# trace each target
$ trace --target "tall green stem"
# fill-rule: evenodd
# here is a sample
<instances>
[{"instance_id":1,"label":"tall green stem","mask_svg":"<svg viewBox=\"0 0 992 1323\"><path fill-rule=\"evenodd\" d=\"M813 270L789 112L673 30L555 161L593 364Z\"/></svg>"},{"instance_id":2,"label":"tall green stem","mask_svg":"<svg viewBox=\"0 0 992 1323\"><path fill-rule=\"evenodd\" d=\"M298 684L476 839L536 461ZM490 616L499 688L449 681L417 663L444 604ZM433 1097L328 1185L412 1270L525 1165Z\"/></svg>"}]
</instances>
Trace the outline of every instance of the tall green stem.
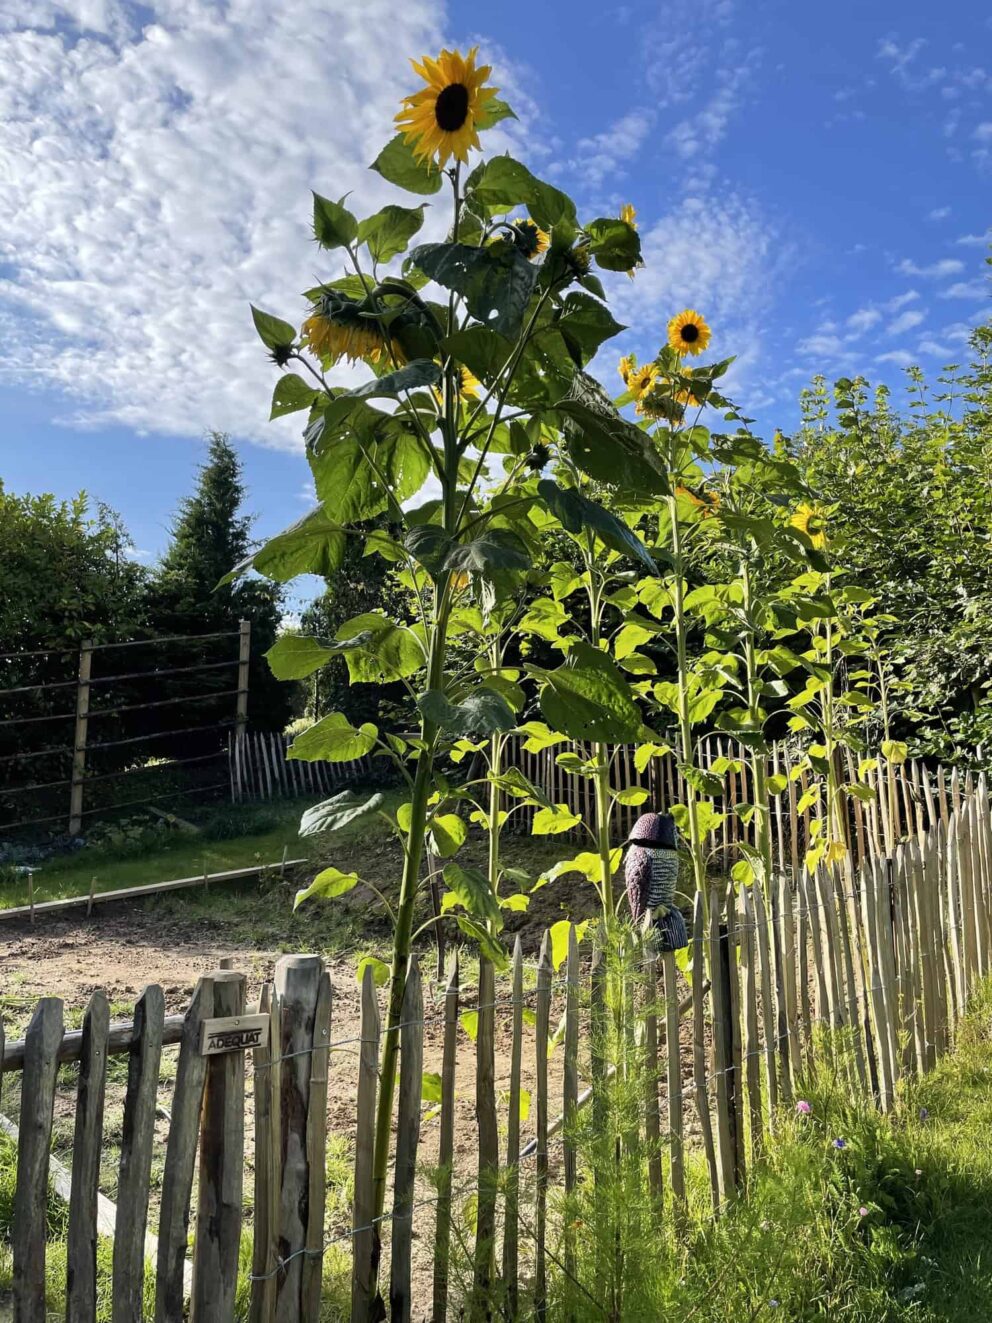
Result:
<instances>
[{"instance_id":1,"label":"tall green stem","mask_svg":"<svg viewBox=\"0 0 992 1323\"><path fill-rule=\"evenodd\" d=\"M677 664L678 710L681 761L684 768L689 768L693 759L692 725L689 708L688 675L689 671L682 553L682 534L678 515L677 500L674 495L668 498L671 527L671 543L674 566L673 609ZM696 788L683 776L689 827L690 846L695 884L703 898L704 912L707 907L705 855L698 817L698 801Z\"/></svg>"},{"instance_id":2,"label":"tall green stem","mask_svg":"<svg viewBox=\"0 0 992 1323\"><path fill-rule=\"evenodd\" d=\"M763 747L757 747L750 754L754 800L755 844L761 860L763 875L762 883L765 894L770 904L772 871L772 840L770 807L768 791L766 752ZM763 718L761 705L753 613L753 588L748 560L744 557L741 568L741 579L744 599L745 631L744 637L748 716L748 723L751 729L763 734Z\"/></svg>"}]
</instances>

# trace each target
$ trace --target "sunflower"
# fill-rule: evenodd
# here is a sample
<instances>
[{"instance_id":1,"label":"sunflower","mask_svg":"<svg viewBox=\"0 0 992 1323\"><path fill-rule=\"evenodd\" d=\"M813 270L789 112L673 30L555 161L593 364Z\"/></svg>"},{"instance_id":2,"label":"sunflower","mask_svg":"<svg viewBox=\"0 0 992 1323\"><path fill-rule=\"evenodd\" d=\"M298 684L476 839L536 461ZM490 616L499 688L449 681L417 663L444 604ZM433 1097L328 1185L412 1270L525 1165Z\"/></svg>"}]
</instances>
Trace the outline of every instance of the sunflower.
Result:
<instances>
[{"instance_id":1,"label":"sunflower","mask_svg":"<svg viewBox=\"0 0 992 1323\"><path fill-rule=\"evenodd\" d=\"M622 206L620 213L620 219L634 229L637 230L636 217L636 210L632 204L627 203Z\"/></svg>"},{"instance_id":2,"label":"sunflower","mask_svg":"<svg viewBox=\"0 0 992 1323\"><path fill-rule=\"evenodd\" d=\"M443 50L435 61L425 56L421 62L411 61L414 71L424 79L426 86L419 91L404 98L402 110L395 118L406 141L411 145L418 160L429 161L434 159L442 169L450 157L466 163L470 149L480 147L477 125L498 88L482 86L492 71L490 66L476 67L477 47L473 47L466 58L456 51Z\"/></svg>"},{"instance_id":3,"label":"sunflower","mask_svg":"<svg viewBox=\"0 0 992 1323\"><path fill-rule=\"evenodd\" d=\"M626 387L630 390L631 378L637 368L636 361L633 355L625 355L618 361L618 372Z\"/></svg>"},{"instance_id":4,"label":"sunflower","mask_svg":"<svg viewBox=\"0 0 992 1323\"><path fill-rule=\"evenodd\" d=\"M826 519L822 512L809 504L802 503L790 520L790 525L805 534L814 548L821 549L826 545Z\"/></svg>"},{"instance_id":5,"label":"sunflower","mask_svg":"<svg viewBox=\"0 0 992 1323\"><path fill-rule=\"evenodd\" d=\"M380 324L361 315L357 304L338 295L325 295L300 329L303 342L324 363L336 363L340 359L350 359L354 364L363 359L367 363L379 363L388 353ZM402 350L394 339L390 343L393 359L399 363L405 361Z\"/></svg>"},{"instance_id":6,"label":"sunflower","mask_svg":"<svg viewBox=\"0 0 992 1323\"><path fill-rule=\"evenodd\" d=\"M550 236L547 231L542 229L529 217L514 223L514 240L517 248L527 259L532 260L544 253L550 245Z\"/></svg>"},{"instance_id":7,"label":"sunflower","mask_svg":"<svg viewBox=\"0 0 992 1323\"><path fill-rule=\"evenodd\" d=\"M658 375L658 369L652 362L634 368L631 372L628 382L628 387L631 393L638 402L653 388L656 383ZM640 412L640 403L638 407Z\"/></svg>"},{"instance_id":8,"label":"sunflower","mask_svg":"<svg viewBox=\"0 0 992 1323\"><path fill-rule=\"evenodd\" d=\"M477 398L480 384L479 380L465 365L457 365L455 371L455 383L457 396L461 399ZM439 403L443 403L443 392L439 386L434 386L433 392Z\"/></svg>"},{"instance_id":9,"label":"sunflower","mask_svg":"<svg viewBox=\"0 0 992 1323\"><path fill-rule=\"evenodd\" d=\"M705 490L701 496L684 486L677 486L675 492L676 496L684 498L693 506L701 512L703 518L712 516L720 506L720 500L718 494L711 490Z\"/></svg>"},{"instance_id":10,"label":"sunflower","mask_svg":"<svg viewBox=\"0 0 992 1323\"><path fill-rule=\"evenodd\" d=\"M689 387L674 389L674 396L675 402L684 407L700 407L701 401L693 392ZM692 376L692 368L683 367L680 374L684 378Z\"/></svg>"},{"instance_id":11,"label":"sunflower","mask_svg":"<svg viewBox=\"0 0 992 1323\"><path fill-rule=\"evenodd\" d=\"M681 354L697 355L705 351L711 337L711 330L701 315L694 310L686 309L669 320L667 331L669 344L673 350Z\"/></svg>"}]
</instances>

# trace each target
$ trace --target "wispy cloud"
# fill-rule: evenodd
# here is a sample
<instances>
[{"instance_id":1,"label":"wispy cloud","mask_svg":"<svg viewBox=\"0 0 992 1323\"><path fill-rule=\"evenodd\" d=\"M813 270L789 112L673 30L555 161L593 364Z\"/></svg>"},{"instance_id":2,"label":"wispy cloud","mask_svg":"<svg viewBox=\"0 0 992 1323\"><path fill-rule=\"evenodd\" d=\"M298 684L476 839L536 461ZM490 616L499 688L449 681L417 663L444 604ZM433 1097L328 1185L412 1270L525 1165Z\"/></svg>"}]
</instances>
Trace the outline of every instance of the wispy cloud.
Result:
<instances>
[{"instance_id":1,"label":"wispy cloud","mask_svg":"<svg viewBox=\"0 0 992 1323\"><path fill-rule=\"evenodd\" d=\"M924 278L939 279L957 274L965 270L965 264L960 259L939 259L927 266L921 266L910 259L903 259L896 268L901 274Z\"/></svg>"},{"instance_id":2,"label":"wispy cloud","mask_svg":"<svg viewBox=\"0 0 992 1323\"><path fill-rule=\"evenodd\" d=\"M959 237L956 241L958 245L967 246L988 246L992 241L992 231L982 234L967 234Z\"/></svg>"},{"instance_id":3,"label":"wispy cloud","mask_svg":"<svg viewBox=\"0 0 992 1323\"><path fill-rule=\"evenodd\" d=\"M575 155L563 168L589 186L597 188L609 177L626 169L641 153L643 146L653 127L655 118L653 112L647 109L635 109L625 114L604 132L580 140Z\"/></svg>"},{"instance_id":4,"label":"wispy cloud","mask_svg":"<svg viewBox=\"0 0 992 1323\"><path fill-rule=\"evenodd\" d=\"M927 220L933 222L939 221L945 219L950 216L951 212L950 206L942 206L931 210L927 215Z\"/></svg>"},{"instance_id":5,"label":"wispy cloud","mask_svg":"<svg viewBox=\"0 0 992 1323\"><path fill-rule=\"evenodd\" d=\"M910 309L897 316L886 328L886 333L891 336L899 336L913 329L925 320L925 313L918 309Z\"/></svg>"},{"instance_id":6,"label":"wispy cloud","mask_svg":"<svg viewBox=\"0 0 992 1323\"><path fill-rule=\"evenodd\" d=\"M198 435L209 425L287 449L297 446L298 419L266 423L273 381L250 323L249 300L295 322L306 306L296 292L339 272L340 261L315 249L309 230L309 188L339 194L350 188L360 213L396 197L367 166L390 133L398 93L416 82L407 63L408 52L436 48L441 39L441 11L435 0L367 0L361 8L334 0L311 0L304 35L295 9L254 0L219 7L210 0L150 0L140 8L104 0L70 6L40 0L0 27L0 217L0 323L17 320L17 334L0 335L0 373L74 396L79 424L120 423L139 430ZM428 211L428 228L444 225L438 208Z\"/></svg>"},{"instance_id":7,"label":"wispy cloud","mask_svg":"<svg viewBox=\"0 0 992 1323\"><path fill-rule=\"evenodd\" d=\"M988 297L990 290L989 280L984 277L969 281L956 282L940 292L940 297L947 299L957 298L980 299Z\"/></svg>"}]
</instances>

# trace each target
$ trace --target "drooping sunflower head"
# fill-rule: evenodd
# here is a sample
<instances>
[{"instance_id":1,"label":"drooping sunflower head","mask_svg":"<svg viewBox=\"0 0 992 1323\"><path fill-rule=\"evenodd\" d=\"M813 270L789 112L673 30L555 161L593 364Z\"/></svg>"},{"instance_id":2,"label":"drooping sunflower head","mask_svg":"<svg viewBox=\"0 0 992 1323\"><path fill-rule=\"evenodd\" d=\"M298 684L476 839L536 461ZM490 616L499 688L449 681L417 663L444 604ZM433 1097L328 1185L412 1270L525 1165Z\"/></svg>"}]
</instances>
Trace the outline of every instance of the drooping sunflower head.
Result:
<instances>
[{"instance_id":1,"label":"drooping sunflower head","mask_svg":"<svg viewBox=\"0 0 992 1323\"><path fill-rule=\"evenodd\" d=\"M473 47L465 57L458 51L443 50L436 60L425 56L420 63L411 60L414 70L427 84L421 90L404 98L402 109L396 117L396 121L418 160L436 160L441 169L452 156L460 162L467 162L469 150L480 147L477 129L480 117L498 90L484 85L491 72L491 66L476 67L477 48Z\"/></svg>"},{"instance_id":2,"label":"drooping sunflower head","mask_svg":"<svg viewBox=\"0 0 992 1323\"><path fill-rule=\"evenodd\" d=\"M542 229L529 217L514 223L514 240L517 248L527 259L532 260L544 253L550 245L550 235Z\"/></svg>"},{"instance_id":3,"label":"drooping sunflower head","mask_svg":"<svg viewBox=\"0 0 992 1323\"><path fill-rule=\"evenodd\" d=\"M566 266L572 278L577 279L588 274L591 266L591 249L588 241L580 241L565 253Z\"/></svg>"},{"instance_id":4,"label":"drooping sunflower head","mask_svg":"<svg viewBox=\"0 0 992 1323\"><path fill-rule=\"evenodd\" d=\"M636 218L636 210L632 204L627 203L622 206L620 213L620 219L636 230L637 229Z\"/></svg>"},{"instance_id":5,"label":"drooping sunflower head","mask_svg":"<svg viewBox=\"0 0 992 1323\"><path fill-rule=\"evenodd\" d=\"M695 356L705 351L711 339L711 330L701 315L693 309L686 309L675 316L669 321L667 329L668 343L677 353Z\"/></svg>"},{"instance_id":6,"label":"drooping sunflower head","mask_svg":"<svg viewBox=\"0 0 992 1323\"><path fill-rule=\"evenodd\" d=\"M802 503L789 521L790 525L805 534L814 548L821 549L826 545L826 518L822 511L807 503Z\"/></svg>"},{"instance_id":7,"label":"drooping sunflower head","mask_svg":"<svg viewBox=\"0 0 992 1323\"><path fill-rule=\"evenodd\" d=\"M364 360L375 365L391 353L398 362L403 361L403 355L396 342L387 345L381 325L375 318L363 315L363 304L336 291L326 290L316 302L312 315L304 321L301 330L301 337L305 345L323 362L333 363L344 357L352 361Z\"/></svg>"}]
</instances>

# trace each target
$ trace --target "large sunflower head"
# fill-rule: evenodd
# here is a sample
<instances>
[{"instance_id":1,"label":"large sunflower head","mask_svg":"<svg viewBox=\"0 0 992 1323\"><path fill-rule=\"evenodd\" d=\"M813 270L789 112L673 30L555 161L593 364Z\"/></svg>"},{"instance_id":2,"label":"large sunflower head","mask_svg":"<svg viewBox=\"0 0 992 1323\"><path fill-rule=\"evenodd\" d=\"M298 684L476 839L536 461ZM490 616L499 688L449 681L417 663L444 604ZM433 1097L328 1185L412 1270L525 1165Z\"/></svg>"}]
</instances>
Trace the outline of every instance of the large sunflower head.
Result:
<instances>
[{"instance_id":1,"label":"large sunflower head","mask_svg":"<svg viewBox=\"0 0 992 1323\"><path fill-rule=\"evenodd\" d=\"M404 361L404 356L395 340L387 344L381 324L374 318L363 315L364 305L333 290L326 290L317 300L312 315L304 321L301 330L302 341L323 363L333 363L344 357L354 362L361 360L374 364L391 355L398 362Z\"/></svg>"},{"instance_id":2,"label":"large sunflower head","mask_svg":"<svg viewBox=\"0 0 992 1323\"><path fill-rule=\"evenodd\" d=\"M789 521L790 525L805 534L814 548L821 549L826 545L826 518L822 511L811 505L803 502Z\"/></svg>"},{"instance_id":3,"label":"large sunflower head","mask_svg":"<svg viewBox=\"0 0 992 1323\"><path fill-rule=\"evenodd\" d=\"M515 222L513 228L515 245L525 258L532 260L547 251L550 244L550 237L547 231L543 230L530 217Z\"/></svg>"},{"instance_id":4,"label":"large sunflower head","mask_svg":"<svg viewBox=\"0 0 992 1323\"><path fill-rule=\"evenodd\" d=\"M678 353L695 356L705 351L711 338L711 330L701 315L693 309L686 309L675 316L669 321L667 331L669 346Z\"/></svg>"},{"instance_id":5,"label":"large sunflower head","mask_svg":"<svg viewBox=\"0 0 992 1323\"><path fill-rule=\"evenodd\" d=\"M461 162L467 162L469 150L480 147L477 129L479 119L498 89L483 85L491 72L491 66L476 67L477 48L473 47L465 57L458 51L443 50L435 60L425 56L421 62L411 61L415 72L423 78L427 86L403 99L403 108L395 118L406 141L412 146L417 160L435 160L442 169L451 156Z\"/></svg>"}]
</instances>

